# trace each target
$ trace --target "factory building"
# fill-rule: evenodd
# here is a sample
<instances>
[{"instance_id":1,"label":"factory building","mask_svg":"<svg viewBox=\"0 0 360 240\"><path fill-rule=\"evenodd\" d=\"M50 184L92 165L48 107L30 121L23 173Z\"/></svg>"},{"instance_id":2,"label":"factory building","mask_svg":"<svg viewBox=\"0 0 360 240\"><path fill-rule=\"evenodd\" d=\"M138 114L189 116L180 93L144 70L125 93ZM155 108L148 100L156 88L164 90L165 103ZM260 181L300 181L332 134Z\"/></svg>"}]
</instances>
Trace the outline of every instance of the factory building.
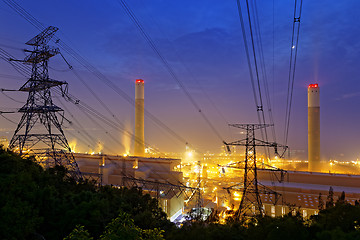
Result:
<instances>
[{"instance_id":1,"label":"factory building","mask_svg":"<svg viewBox=\"0 0 360 240\"><path fill-rule=\"evenodd\" d=\"M141 187L143 191L158 199L160 206L168 215L171 220L175 218L184 210L184 196L182 192L173 189L170 191L165 184L172 184L177 185L183 182L183 176L180 159L158 158L145 158L144 129L144 81L138 78L135 83L135 129L134 156L114 156L79 154L74 154L82 172L98 173L102 174L102 184L130 187L134 186ZM334 190L335 199L345 190L347 201L354 204L356 200L360 200L360 176L341 174L320 173L321 168L320 163L320 94L318 84L310 84L308 88L308 172L294 171L288 171L286 179L283 183L277 182L271 174L262 171L258 171L258 179L260 183L276 191L281 197L276 201L276 196L272 194L260 194L264 210L267 215L275 217L298 211L306 218L319 212L319 196L321 192L324 205L330 186ZM203 200L205 207L217 209L225 214L232 209L236 209L241 199L241 191L230 193L223 188L226 184L234 185L239 181L238 177L227 176L225 181L225 173L213 179L208 179L208 165L202 167L201 179L205 181ZM195 178L196 174L190 170L188 181Z\"/></svg>"},{"instance_id":2,"label":"factory building","mask_svg":"<svg viewBox=\"0 0 360 240\"><path fill-rule=\"evenodd\" d=\"M286 214L289 211L288 204L293 205L297 210L300 209L300 213L305 217L318 213L319 201L319 194L321 193L324 206L331 186L333 188L334 196L334 201L336 201L343 191L345 192L347 201L351 204L355 204L355 201L360 199L360 176L357 175L322 173L289 171L286 181L282 183L274 182L270 174L260 173L259 180L266 186L272 186L273 189L282 194L283 198L278 201L276 208L276 216L281 215L285 210ZM271 217L272 214L273 205L271 202L270 196L262 196L264 206L268 206L264 208Z\"/></svg>"},{"instance_id":3,"label":"factory building","mask_svg":"<svg viewBox=\"0 0 360 240\"><path fill-rule=\"evenodd\" d=\"M74 153L77 162L81 172L87 173L100 174L102 175L102 184L107 185L132 187L134 186L141 187L144 192L149 194L153 197L158 198L160 207L165 211L170 219L175 219L180 213L181 215L184 205L184 195L177 189L167 187L166 184L179 185L183 180L183 174L181 171L181 159L157 158L149 158L129 156L115 156L96 154L93 155L89 154Z\"/></svg>"},{"instance_id":4,"label":"factory building","mask_svg":"<svg viewBox=\"0 0 360 240\"><path fill-rule=\"evenodd\" d=\"M284 182L280 183L274 179L274 175L259 170L258 175L259 182L280 194L278 200L275 202L275 195L271 194L260 194L261 199L266 215L274 217L284 215L290 212L296 213L298 211L305 218L318 214L319 210L319 200L320 192L324 207L325 206L330 187L332 187L334 195L335 203L344 190L347 202L354 205L360 198L360 175L337 174L312 172L292 171L288 171L287 175ZM224 185L222 183L210 198L203 201L210 206L220 211L233 208L236 210L239 205L241 198L240 192L228 192L220 186ZM235 181L235 179L228 179L228 181ZM216 204L208 204L212 202Z\"/></svg>"}]
</instances>

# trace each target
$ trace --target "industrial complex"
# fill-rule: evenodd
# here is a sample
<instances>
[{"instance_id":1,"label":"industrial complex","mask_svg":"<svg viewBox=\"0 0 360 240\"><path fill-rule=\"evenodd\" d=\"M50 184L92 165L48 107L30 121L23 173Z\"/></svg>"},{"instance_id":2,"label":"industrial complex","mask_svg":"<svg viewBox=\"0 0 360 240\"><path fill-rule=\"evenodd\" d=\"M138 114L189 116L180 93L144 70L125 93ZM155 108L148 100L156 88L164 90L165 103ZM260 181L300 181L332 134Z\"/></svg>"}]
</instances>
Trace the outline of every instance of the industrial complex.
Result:
<instances>
[{"instance_id":1,"label":"industrial complex","mask_svg":"<svg viewBox=\"0 0 360 240\"><path fill-rule=\"evenodd\" d=\"M139 187L152 196L158 198L160 205L172 221L181 221L181 217L197 206L197 197L196 190L200 190L202 207L217 212L222 220L237 211L242 198L242 188L244 169L237 169L230 167L232 163L246 159L245 153L238 153L233 146L231 154L224 149L223 153L217 154L207 153L201 156L193 157L191 150L187 149L185 162L180 161L181 155L169 153L167 158L156 158L149 152L145 154L144 125L144 80L136 80L135 84L137 105L136 106L135 150L133 156L114 156L99 154L90 154L74 153L81 172L98 173L102 175L102 184L109 184L114 186ZM355 172L359 170L356 162L348 163L320 163L320 97L318 84L311 84L308 88L308 133L309 155L308 160L288 159L275 158L268 163L275 167L283 168L285 174L281 180L280 172L275 173L262 171L261 164L267 159L262 155L257 156L259 164L257 179L261 184L274 191L275 195L271 193L259 193L261 200L264 214L275 217L298 211L306 218L319 212L319 207L324 204L331 186L335 196L339 196L344 191L349 202L353 204L360 199L360 176L347 174L351 168ZM229 191L228 187L239 184L238 190Z\"/></svg>"},{"instance_id":2,"label":"industrial complex","mask_svg":"<svg viewBox=\"0 0 360 240\"><path fill-rule=\"evenodd\" d=\"M62 150L57 150L55 155L45 151L40 152L40 161L46 167L54 164L71 165L76 177L94 178L99 184L117 187L138 187L158 200L160 206L172 221L183 221L187 213L196 208L207 209L207 213L216 212L222 221L238 212L246 206L247 210L242 214L265 214L274 217L297 211L305 218L317 213L331 186L335 195L339 195L344 191L350 203L355 203L360 197L360 176L347 174L346 168L342 168L338 162L320 163L320 92L318 84L310 84L308 88L308 160L286 159L275 156L275 159L270 159L263 154L255 153L256 146L269 146L278 151L282 146L272 143L266 143L255 138L255 130L263 128L267 126L253 124L233 125L248 131L246 141L239 140L233 143L226 143L223 153L217 154L209 153L193 155L192 149L186 148L186 161L181 162L184 155L167 153L165 158L155 157L156 153L145 151L144 116L144 80L138 78L135 82L135 118L134 153L129 155L110 155L99 153L76 153L72 151L67 143L59 124L55 122L59 133L56 137L62 146L69 151L66 155ZM20 136L19 132L26 123L21 122L13 138L10 142L10 148L26 154L37 153L27 146L42 141L49 141L54 133L33 134L26 132ZM53 114L61 109L53 105L49 107L42 107L41 114L45 115L49 122L53 121ZM31 98L22 109L25 115L40 111L27 106L35 103L41 106L36 98ZM25 59L37 63L35 52L35 56ZM247 152L241 152L240 146L246 146ZM22 89L31 92L31 80L28 88ZM36 43L29 42L37 48L42 47ZM54 82L51 85L61 85L66 83ZM2 139L3 145L7 145L7 139ZM34 124L34 120L28 120L28 124ZM51 157L55 159L55 163L50 162ZM355 168L357 168L357 163L351 163ZM50 33L57 30L49 28ZM46 37L50 36L48 32Z\"/></svg>"},{"instance_id":3,"label":"industrial complex","mask_svg":"<svg viewBox=\"0 0 360 240\"><path fill-rule=\"evenodd\" d=\"M114 187L137 187L158 200L159 204L170 220L178 223L184 221L189 213L195 210L205 218L211 214L217 214L222 223L228 218L240 219L250 215L268 215L274 217L292 213L301 213L304 218L317 214L322 208L330 190L337 197L345 192L347 201L355 205L360 198L360 175L356 175L360 170L358 161L340 162L334 161L321 162L320 135L320 88L318 83L310 84L307 89L308 105L308 157L298 157L285 154L289 151L288 146L267 139L266 129L275 125L263 123L229 124L246 136L242 139L230 142L223 141L222 153L197 153L186 143L185 153L159 153L147 146L145 135L145 81L141 79L134 79L135 91L135 98L130 100L135 110L134 134L131 138L133 151L122 155L107 154L99 152L87 153L76 152L71 149L62 127L64 110L53 102L52 91L56 93L67 101L81 107L92 114L100 116L99 120L118 128L118 124L103 117L91 107L82 103L68 92L67 82L54 80L49 77L48 62L50 58L60 53L59 49L48 45L59 28L50 26L26 43L33 50L26 50L27 56L22 60L9 59L13 65L26 64L31 66L31 78L18 90L28 94L27 102L18 110L22 115L9 144L5 138L0 139L2 144L24 156L35 155L37 160L43 167L64 166L68 171L69 175L78 181L89 179L100 185L110 185ZM196 109L213 129L214 128L188 92L185 91L191 100ZM256 108L260 120L263 107L260 103Z\"/></svg>"}]
</instances>

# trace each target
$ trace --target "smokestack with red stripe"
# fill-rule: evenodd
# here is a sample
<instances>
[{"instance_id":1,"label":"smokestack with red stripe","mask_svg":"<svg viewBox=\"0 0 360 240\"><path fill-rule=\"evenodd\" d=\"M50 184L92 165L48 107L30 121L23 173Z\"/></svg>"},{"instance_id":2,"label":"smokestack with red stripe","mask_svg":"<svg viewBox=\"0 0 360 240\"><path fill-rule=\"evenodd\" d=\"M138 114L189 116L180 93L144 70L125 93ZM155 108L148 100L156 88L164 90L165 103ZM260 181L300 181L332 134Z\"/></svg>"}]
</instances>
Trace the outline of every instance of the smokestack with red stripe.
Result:
<instances>
[{"instance_id":1,"label":"smokestack with red stripe","mask_svg":"<svg viewBox=\"0 0 360 240\"><path fill-rule=\"evenodd\" d=\"M308 87L308 167L309 171L321 171L320 158L320 92L318 84L310 84Z\"/></svg>"},{"instance_id":2,"label":"smokestack with red stripe","mask_svg":"<svg viewBox=\"0 0 360 240\"><path fill-rule=\"evenodd\" d=\"M134 154L135 156L144 157L145 155L144 133L144 80L140 79L137 79L135 83L135 135Z\"/></svg>"}]
</instances>

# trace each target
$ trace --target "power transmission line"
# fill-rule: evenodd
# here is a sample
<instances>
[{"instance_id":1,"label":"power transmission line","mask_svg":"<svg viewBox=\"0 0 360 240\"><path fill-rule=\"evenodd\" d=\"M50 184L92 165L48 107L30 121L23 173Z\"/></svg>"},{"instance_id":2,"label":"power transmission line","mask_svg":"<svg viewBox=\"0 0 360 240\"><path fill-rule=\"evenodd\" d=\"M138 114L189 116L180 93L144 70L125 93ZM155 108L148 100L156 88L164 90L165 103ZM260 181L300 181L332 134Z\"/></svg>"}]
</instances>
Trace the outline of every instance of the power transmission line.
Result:
<instances>
[{"instance_id":1,"label":"power transmission line","mask_svg":"<svg viewBox=\"0 0 360 240\"><path fill-rule=\"evenodd\" d=\"M259 75L257 60L255 48L253 31L252 28L250 10L249 6L248 1L246 1L247 5L247 11L249 28L251 43L252 54L254 63L255 74L256 78L256 83L254 77L252 64L252 60L250 56L250 52L246 35L245 21L244 20L240 0L237 0L238 11L239 15L244 44L247 60L252 87L254 99L256 107L259 124L266 124L265 116L263 110L263 105L261 91L261 86L260 82ZM268 138L266 129L261 129L262 138L268 141ZM269 152L268 148L265 148L265 152L267 156L269 156Z\"/></svg>"},{"instance_id":2,"label":"power transmission line","mask_svg":"<svg viewBox=\"0 0 360 240\"><path fill-rule=\"evenodd\" d=\"M104 130L104 131L111 139L117 143L121 143L107 131L97 122L90 116L94 116L98 117L101 122L105 123L109 126L125 133L131 137L135 138L135 142L140 140L136 139L133 134L123 129L123 125L119 125L119 121L115 122L110 120L99 112L92 108L88 105L82 101L70 94L66 94L59 89L54 89L54 91L63 97L68 101L73 103L94 123ZM20 73L26 75L26 73L31 71L30 67L22 64L17 61L10 61L14 58L4 50L0 48L0 56L4 55L3 59L14 66L15 68L19 69ZM5 95L4 91L11 91L13 90L1 89L1 90ZM86 134L91 140L95 140L87 134ZM5 117L9 122L10 120ZM79 75L78 75L81 80ZM145 144L148 145L150 144Z\"/></svg>"},{"instance_id":3,"label":"power transmission line","mask_svg":"<svg viewBox=\"0 0 360 240\"><path fill-rule=\"evenodd\" d=\"M14 121L5 116L4 117L4 113L0 112L0 116L2 117L8 121L16 125L17 125L17 122Z\"/></svg>"},{"instance_id":4,"label":"power transmission line","mask_svg":"<svg viewBox=\"0 0 360 240\"><path fill-rule=\"evenodd\" d=\"M284 139L285 145L287 145L290 123L290 119L292 103L293 91L295 76L295 72L297 56L300 28L300 21L302 10L302 6L303 0L300 0L300 4L298 12L297 9L297 4L298 6L297 0L295 0L294 13L294 18L292 32L291 48L290 57L289 72L288 81L287 102L286 109L285 124Z\"/></svg>"},{"instance_id":5,"label":"power transmission line","mask_svg":"<svg viewBox=\"0 0 360 240\"><path fill-rule=\"evenodd\" d=\"M124 91L116 85L98 70L93 66L76 51L66 44L58 39L52 40L60 46L63 51L67 52L71 56L91 73L104 83L115 92L133 106L135 106L135 101ZM5 3L20 15L33 26L40 30L44 29L44 25L41 23L34 17L24 9L18 4L12 0L3 0ZM169 134L182 143L189 144L189 141L187 141L182 137L170 128L155 116L145 109L145 115L157 125L162 128L166 130Z\"/></svg>"},{"instance_id":6,"label":"power transmission line","mask_svg":"<svg viewBox=\"0 0 360 240\"><path fill-rule=\"evenodd\" d=\"M177 58L180 63L189 74L192 82L194 82L197 84L197 88L201 91L206 98L207 100L212 106L216 112L222 119L226 124L228 127L229 122L227 120L224 115L217 106L212 98L207 93L203 87L203 84L200 84L199 80L191 70L179 53L177 48L176 47L169 38L169 36L163 31L162 30L159 25L154 18L150 18L157 26L159 30L164 36L164 37L171 46L173 51Z\"/></svg>"},{"instance_id":7,"label":"power transmission line","mask_svg":"<svg viewBox=\"0 0 360 240\"><path fill-rule=\"evenodd\" d=\"M171 65L168 62L163 56L159 49L157 47L154 42L144 29L144 28L134 13L130 8L125 1L126 0L118 0L119 4L122 6L126 13L131 19L139 30L141 34L159 59L160 59L164 66L171 76L177 83L182 90L188 98L196 110L200 114L207 124L218 138L223 142L225 142L224 141L220 134L216 129L199 105L192 96L181 80L179 79Z\"/></svg>"},{"instance_id":8,"label":"power transmission line","mask_svg":"<svg viewBox=\"0 0 360 240\"><path fill-rule=\"evenodd\" d=\"M272 107L269 90L268 83L267 73L266 68L264 55L263 44L261 34L261 30L259 21L259 17L257 5L257 1L254 1L254 5L253 10L255 17L255 28L257 36L258 42L257 40L260 57L260 65L262 70L263 82L265 90L264 89L265 95L265 99L266 101L269 118L270 124L273 126L271 126L273 138L273 141L276 142L276 133L275 128L272 111Z\"/></svg>"}]
</instances>

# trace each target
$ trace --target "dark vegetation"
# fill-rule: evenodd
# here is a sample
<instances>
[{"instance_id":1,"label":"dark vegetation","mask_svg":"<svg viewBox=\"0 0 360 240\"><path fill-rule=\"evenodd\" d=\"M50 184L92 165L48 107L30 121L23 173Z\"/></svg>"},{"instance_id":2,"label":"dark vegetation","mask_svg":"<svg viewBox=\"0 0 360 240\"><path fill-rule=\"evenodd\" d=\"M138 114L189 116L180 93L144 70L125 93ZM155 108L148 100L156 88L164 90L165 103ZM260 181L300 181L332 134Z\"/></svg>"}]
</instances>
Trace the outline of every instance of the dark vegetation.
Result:
<instances>
[{"instance_id":1,"label":"dark vegetation","mask_svg":"<svg viewBox=\"0 0 360 240\"><path fill-rule=\"evenodd\" d=\"M166 215L158 206L156 200L147 195L143 195L140 189L117 188L109 186L99 187L89 182L77 183L66 175L64 167L57 167L44 170L31 159L23 159L13 153L0 149L0 239L62 239L70 234L77 225L83 226L83 230L87 230L90 235L97 239L106 232L114 234L110 229L122 223L136 232L141 230L154 229L155 234L159 228L168 231L175 226L167 220ZM118 216L121 221L115 221ZM138 237L130 239L141 239Z\"/></svg>"},{"instance_id":2,"label":"dark vegetation","mask_svg":"<svg viewBox=\"0 0 360 240\"><path fill-rule=\"evenodd\" d=\"M59 167L44 170L31 159L22 159L15 154L4 150L0 150L0 239L103 239L147 239L151 240L170 239L255 239L316 239L323 240L360 239L360 204L352 205L346 202L344 193L335 200L331 188L325 204L319 204L320 213L304 221L299 213L294 216L290 214L283 217L272 218L268 216L253 218L245 222L234 222L226 224L218 224L215 217L213 222L205 221L190 221L184 224L181 228L177 228L166 219L166 215L157 205L157 201L148 195L143 195L140 189L115 188L110 186L99 187L89 182L76 183L73 179L67 177L65 168Z\"/></svg>"}]
</instances>

